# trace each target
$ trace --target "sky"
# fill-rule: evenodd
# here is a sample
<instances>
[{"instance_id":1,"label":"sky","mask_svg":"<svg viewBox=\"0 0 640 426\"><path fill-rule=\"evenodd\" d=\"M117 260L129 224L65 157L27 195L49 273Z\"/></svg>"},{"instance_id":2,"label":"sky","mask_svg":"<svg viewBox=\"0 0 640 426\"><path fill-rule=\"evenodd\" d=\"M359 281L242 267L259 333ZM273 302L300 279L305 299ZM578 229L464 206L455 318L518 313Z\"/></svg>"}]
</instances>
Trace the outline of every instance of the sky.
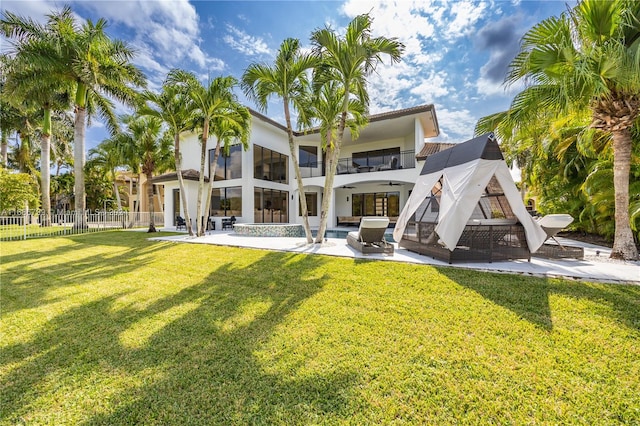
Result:
<instances>
[{"instance_id":1,"label":"sky","mask_svg":"<svg viewBox=\"0 0 640 426\"><path fill-rule=\"evenodd\" d=\"M510 62L517 53L522 34L547 17L560 15L572 1L485 0L481 1L456 0L450 1L421 0L371 1L356 0L336 1L199 1L177 0L119 0L97 1L3 0L0 8L44 23L47 14L69 4L80 22L105 18L109 24L107 32L110 36L127 42L137 52L133 62L147 74L149 89L158 90L170 69L180 68L192 71L203 80L230 75L240 79L247 66L253 63L272 63L282 40L291 37L298 38L304 49L311 49L310 36L314 29L330 27L340 34L355 16L368 12L373 19L372 36L396 37L406 47L401 63L391 65L387 59L369 78L370 114L434 103L441 134L433 141L460 142L471 139L477 119L507 109L519 86L505 88L503 81ZM103 124L95 119L87 133L86 148L91 149L108 136ZM275 98L264 113L276 121L284 123L281 103ZM238 88L237 95L241 102L253 109L259 110ZM3 53L11 49L6 40L0 40ZM118 113L127 112L120 105Z\"/></svg>"}]
</instances>

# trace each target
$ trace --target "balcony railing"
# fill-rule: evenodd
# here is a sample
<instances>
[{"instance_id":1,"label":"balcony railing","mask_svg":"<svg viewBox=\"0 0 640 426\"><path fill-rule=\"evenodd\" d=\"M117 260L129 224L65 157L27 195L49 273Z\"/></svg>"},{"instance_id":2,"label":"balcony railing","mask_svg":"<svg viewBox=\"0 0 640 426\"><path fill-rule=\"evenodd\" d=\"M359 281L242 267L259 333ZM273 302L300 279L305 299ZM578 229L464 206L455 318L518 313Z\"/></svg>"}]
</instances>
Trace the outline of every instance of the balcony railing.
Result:
<instances>
[{"instance_id":1,"label":"balcony railing","mask_svg":"<svg viewBox=\"0 0 640 426\"><path fill-rule=\"evenodd\" d=\"M347 158L342 158L338 160L337 171L339 175L345 174L368 173L372 172L392 170L412 168L416 168L415 159L415 150L409 150L394 154L377 155L355 158L351 157ZM325 168L322 162L314 162L300 165L301 176L304 178L325 176Z\"/></svg>"}]
</instances>

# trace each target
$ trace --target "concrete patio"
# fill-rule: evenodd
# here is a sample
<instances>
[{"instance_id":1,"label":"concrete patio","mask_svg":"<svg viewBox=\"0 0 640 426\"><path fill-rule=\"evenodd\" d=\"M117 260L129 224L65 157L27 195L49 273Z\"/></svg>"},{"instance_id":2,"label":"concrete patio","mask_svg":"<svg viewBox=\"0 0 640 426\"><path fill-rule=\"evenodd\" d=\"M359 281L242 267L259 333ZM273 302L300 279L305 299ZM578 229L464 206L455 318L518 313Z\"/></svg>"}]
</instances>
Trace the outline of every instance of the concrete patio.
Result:
<instances>
[{"instance_id":1,"label":"concrete patio","mask_svg":"<svg viewBox=\"0 0 640 426\"><path fill-rule=\"evenodd\" d=\"M554 260L532 257L531 262L524 260L516 260L488 263L456 263L450 264L400 248L396 243L394 255L371 254L365 255L351 248L343 238L329 238L321 245L307 245L304 238L260 237L253 237L236 234L232 231L211 231L202 237L190 237L185 234L166 236L159 236L151 239L196 244L208 244L311 254L317 254L373 260L392 261L486 271L541 277L560 277L570 279L603 282L640 284L640 262L625 262L608 259L611 249L573 240L558 238L561 245L584 247L584 260L566 259ZM175 232L174 226L160 230L164 232Z\"/></svg>"}]
</instances>

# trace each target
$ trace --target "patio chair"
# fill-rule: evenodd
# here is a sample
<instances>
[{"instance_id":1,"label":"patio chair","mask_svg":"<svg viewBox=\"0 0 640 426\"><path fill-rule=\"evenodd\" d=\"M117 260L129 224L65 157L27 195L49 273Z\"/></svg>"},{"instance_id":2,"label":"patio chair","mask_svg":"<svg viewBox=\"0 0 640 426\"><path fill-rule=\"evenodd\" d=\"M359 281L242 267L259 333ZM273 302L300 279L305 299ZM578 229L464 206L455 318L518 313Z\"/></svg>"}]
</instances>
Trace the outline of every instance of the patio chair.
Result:
<instances>
[{"instance_id":1,"label":"patio chair","mask_svg":"<svg viewBox=\"0 0 640 426\"><path fill-rule=\"evenodd\" d=\"M550 214L538 219L538 223L542 228L545 232L547 236L547 240L550 239L554 240L559 247L564 250L564 247L556 240L555 235L572 223L574 219L568 214Z\"/></svg>"},{"instance_id":2,"label":"patio chair","mask_svg":"<svg viewBox=\"0 0 640 426\"><path fill-rule=\"evenodd\" d=\"M180 216L176 216L176 230L178 230L181 228L185 229L186 231L186 223L185 219Z\"/></svg>"},{"instance_id":3,"label":"patio chair","mask_svg":"<svg viewBox=\"0 0 640 426\"><path fill-rule=\"evenodd\" d=\"M232 228L236 221L236 217L234 216L229 217L231 218L223 218L222 221L222 229Z\"/></svg>"},{"instance_id":4,"label":"patio chair","mask_svg":"<svg viewBox=\"0 0 640 426\"><path fill-rule=\"evenodd\" d=\"M362 217L358 231L349 232L347 236L347 241L350 246L364 254L379 253L393 255L394 251L394 246L385 240L384 234L389 224L389 218L385 217Z\"/></svg>"}]
</instances>

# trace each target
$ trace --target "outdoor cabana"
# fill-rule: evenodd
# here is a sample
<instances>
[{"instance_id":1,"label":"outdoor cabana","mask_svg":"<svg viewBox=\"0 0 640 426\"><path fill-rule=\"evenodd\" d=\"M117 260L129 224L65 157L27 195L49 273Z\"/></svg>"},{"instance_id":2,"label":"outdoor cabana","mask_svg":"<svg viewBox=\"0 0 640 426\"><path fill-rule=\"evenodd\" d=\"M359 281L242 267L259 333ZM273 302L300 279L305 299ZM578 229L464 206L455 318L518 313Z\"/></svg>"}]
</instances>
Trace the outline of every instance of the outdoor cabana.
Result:
<instances>
[{"instance_id":1,"label":"outdoor cabana","mask_svg":"<svg viewBox=\"0 0 640 426\"><path fill-rule=\"evenodd\" d=\"M405 206L398 219L393 235L399 246L449 262L460 261L492 261L523 258L530 259L531 255L540 248L547 237L545 232L527 211L509 171L497 142L491 132L427 157L423 169Z\"/></svg>"}]
</instances>

